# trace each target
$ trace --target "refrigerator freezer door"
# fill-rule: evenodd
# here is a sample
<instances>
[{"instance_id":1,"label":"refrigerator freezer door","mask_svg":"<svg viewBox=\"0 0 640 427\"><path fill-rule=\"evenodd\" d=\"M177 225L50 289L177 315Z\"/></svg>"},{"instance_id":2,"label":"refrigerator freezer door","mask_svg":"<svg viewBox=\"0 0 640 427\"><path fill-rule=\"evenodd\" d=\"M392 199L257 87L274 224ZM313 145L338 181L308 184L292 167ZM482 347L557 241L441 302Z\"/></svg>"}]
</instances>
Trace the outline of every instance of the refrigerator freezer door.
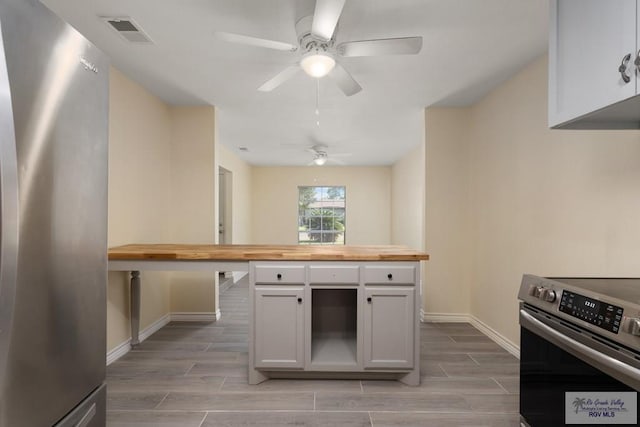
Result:
<instances>
[{"instance_id":1,"label":"refrigerator freezer door","mask_svg":"<svg viewBox=\"0 0 640 427\"><path fill-rule=\"evenodd\" d=\"M17 262L18 212L17 175L16 143L10 90L5 58L5 54L0 32L0 231L0 384L4 384L7 366L16 285Z\"/></svg>"},{"instance_id":2,"label":"refrigerator freezer door","mask_svg":"<svg viewBox=\"0 0 640 427\"><path fill-rule=\"evenodd\" d=\"M59 19L37 0L0 0L0 21L11 95L16 142L18 181L18 252L15 297L5 374L0 385L0 427L31 426L51 426L60 421L104 382L106 347L106 299L108 112L108 59L76 31Z\"/></svg>"},{"instance_id":3,"label":"refrigerator freezer door","mask_svg":"<svg viewBox=\"0 0 640 427\"><path fill-rule=\"evenodd\" d=\"M102 385L99 389L94 392L69 414L65 418L55 425L55 427L101 427L106 425L106 385Z\"/></svg>"}]
</instances>

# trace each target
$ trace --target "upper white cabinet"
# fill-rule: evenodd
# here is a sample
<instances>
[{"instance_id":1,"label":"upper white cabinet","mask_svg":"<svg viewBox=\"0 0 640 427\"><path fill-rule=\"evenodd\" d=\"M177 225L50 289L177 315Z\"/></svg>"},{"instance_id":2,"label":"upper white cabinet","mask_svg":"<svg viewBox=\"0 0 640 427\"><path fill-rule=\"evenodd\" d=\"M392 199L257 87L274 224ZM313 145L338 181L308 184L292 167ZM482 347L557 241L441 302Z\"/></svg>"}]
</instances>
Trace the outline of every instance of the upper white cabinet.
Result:
<instances>
[{"instance_id":1,"label":"upper white cabinet","mask_svg":"<svg viewBox=\"0 0 640 427\"><path fill-rule=\"evenodd\" d=\"M638 0L550 0L549 73L549 126L559 128L592 129L640 128L640 86L639 82L640 58L637 26L639 21Z\"/></svg>"}]
</instances>

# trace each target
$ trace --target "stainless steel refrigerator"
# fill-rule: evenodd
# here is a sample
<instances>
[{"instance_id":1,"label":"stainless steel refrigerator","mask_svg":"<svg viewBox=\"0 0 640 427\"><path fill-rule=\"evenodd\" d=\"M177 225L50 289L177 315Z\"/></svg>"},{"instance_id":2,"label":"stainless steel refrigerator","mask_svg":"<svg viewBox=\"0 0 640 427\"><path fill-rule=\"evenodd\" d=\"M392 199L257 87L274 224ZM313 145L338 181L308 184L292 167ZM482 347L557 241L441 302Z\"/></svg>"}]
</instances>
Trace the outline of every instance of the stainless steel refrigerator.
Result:
<instances>
[{"instance_id":1,"label":"stainless steel refrigerator","mask_svg":"<svg viewBox=\"0 0 640 427\"><path fill-rule=\"evenodd\" d=\"M0 427L105 426L106 299L108 112L108 59L77 32L36 0L0 0L0 269Z\"/></svg>"}]
</instances>

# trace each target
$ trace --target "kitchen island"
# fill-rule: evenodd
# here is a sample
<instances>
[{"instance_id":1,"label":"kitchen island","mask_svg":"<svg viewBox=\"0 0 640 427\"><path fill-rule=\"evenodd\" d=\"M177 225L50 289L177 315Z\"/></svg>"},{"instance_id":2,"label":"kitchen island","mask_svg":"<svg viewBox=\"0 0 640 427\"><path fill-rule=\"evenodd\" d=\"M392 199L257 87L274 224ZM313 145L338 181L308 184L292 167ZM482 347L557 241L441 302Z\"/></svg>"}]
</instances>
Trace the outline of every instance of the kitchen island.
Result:
<instances>
[{"instance_id":1,"label":"kitchen island","mask_svg":"<svg viewBox=\"0 0 640 427\"><path fill-rule=\"evenodd\" d=\"M428 255L402 246L235 245L133 244L109 248L109 271L129 271L131 275L131 311L132 345L138 344L140 309L140 270L248 271L250 283L249 360L249 383L256 384L270 377L375 378L395 378L412 385L419 384L419 314L421 295L419 261L428 260Z\"/></svg>"}]
</instances>

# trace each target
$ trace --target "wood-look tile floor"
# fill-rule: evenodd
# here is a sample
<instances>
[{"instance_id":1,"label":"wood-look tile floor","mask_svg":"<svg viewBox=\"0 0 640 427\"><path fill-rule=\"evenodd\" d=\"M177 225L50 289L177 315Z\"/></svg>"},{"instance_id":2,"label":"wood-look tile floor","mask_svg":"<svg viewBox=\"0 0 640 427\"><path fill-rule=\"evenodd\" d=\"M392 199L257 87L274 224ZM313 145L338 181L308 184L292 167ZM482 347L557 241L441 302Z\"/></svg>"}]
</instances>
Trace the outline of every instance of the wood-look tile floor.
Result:
<instances>
[{"instance_id":1,"label":"wood-look tile floor","mask_svg":"<svg viewBox=\"0 0 640 427\"><path fill-rule=\"evenodd\" d=\"M256 386L247 385L248 305L248 285L246 277L221 294L222 319L214 323L172 322L154 334L136 348L107 368L108 402L107 423L109 427L142 427L295 426L430 426L439 427L462 426L511 427L519 425L518 404L518 360L470 325L457 323L421 324L421 386L409 387L395 381L345 380L269 380Z\"/></svg>"}]
</instances>

